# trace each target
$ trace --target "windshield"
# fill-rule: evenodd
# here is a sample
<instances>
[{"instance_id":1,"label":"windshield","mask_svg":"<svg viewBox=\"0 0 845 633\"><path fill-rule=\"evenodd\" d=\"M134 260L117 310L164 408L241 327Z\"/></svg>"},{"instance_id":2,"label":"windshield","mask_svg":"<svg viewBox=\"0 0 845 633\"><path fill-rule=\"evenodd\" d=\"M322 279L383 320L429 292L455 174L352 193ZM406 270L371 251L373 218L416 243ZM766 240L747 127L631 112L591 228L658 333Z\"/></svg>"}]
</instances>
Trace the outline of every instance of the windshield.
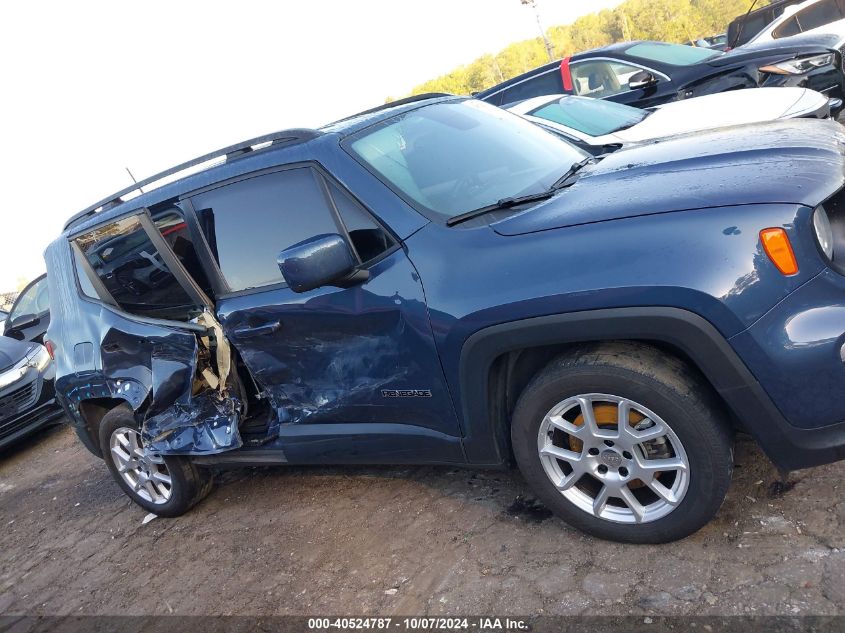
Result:
<instances>
[{"instance_id":1,"label":"windshield","mask_svg":"<svg viewBox=\"0 0 845 633\"><path fill-rule=\"evenodd\" d=\"M710 49L657 42L642 42L629 47L625 52L629 56L645 60L653 61L676 66L687 66L725 54L723 52Z\"/></svg>"},{"instance_id":2,"label":"windshield","mask_svg":"<svg viewBox=\"0 0 845 633\"><path fill-rule=\"evenodd\" d=\"M601 136L631 127L645 119L651 112L609 101L575 96L569 96L537 108L526 114L551 121L568 127L590 136Z\"/></svg>"},{"instance_id":3,"label":"windshield","mask_svg":"<svg viewBox=\"0 0 845 633\"><path fill-rule=\"evenodd\" d=\"M384 121L359 133L349 145L353 155L413 205L446 219L493 204L502 199L536 193L549 189L573 163L583 160L588 155L559 138L518 116L477 100L464 100L457 102L442 102L419 108Z\"/></svg>"}]
</instances>

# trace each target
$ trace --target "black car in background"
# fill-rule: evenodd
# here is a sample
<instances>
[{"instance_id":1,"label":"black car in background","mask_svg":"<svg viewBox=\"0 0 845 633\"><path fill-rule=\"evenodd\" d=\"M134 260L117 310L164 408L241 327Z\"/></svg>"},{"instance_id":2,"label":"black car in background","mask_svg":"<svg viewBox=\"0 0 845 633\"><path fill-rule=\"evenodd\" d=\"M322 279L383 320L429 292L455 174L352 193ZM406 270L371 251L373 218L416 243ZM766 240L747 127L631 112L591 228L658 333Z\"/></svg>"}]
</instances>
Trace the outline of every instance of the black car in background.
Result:
<instances>
[{"instance_id":1,"label":"black car in background","mask_svg":"<svg viewBox=\"0 0 845 633\"><path fill-rule=\"evenodd\" d=\"M54 397L54 385L55 369L47 349L39 343L15 340L0 335L0 449L60 419L63 414Z\"/></svg>"},{"instance_id":2,"label":"black car in background","mask_svg":"<svg viewBox=\"0 0 845 633\"><path fill-rule=\"evenodd\" d=\"M50 322L49 297L46 275L42 275L29 283L18 296L5 320L2 331L3 336L21 341L33 341L41 344Z\"/></svg>"},{"instance_id":3,"label":"black car in background","mask_svg":"<svg viewBox=\"0 0 845 633\"><path fill-rule=\"evenodd\" d=\"M606 99L642 108L647 108L682 99L743 88L789 86L811 88L832 98L843 99L842 53L834 48L837 36L817 35L796 37L748 46L725 53L716 50L650 41L624 42L574 55L540 67L476 94L477 98L499 106L507 106L526 99L551 94L571 94Z\"/></svg>"}]
</instances>

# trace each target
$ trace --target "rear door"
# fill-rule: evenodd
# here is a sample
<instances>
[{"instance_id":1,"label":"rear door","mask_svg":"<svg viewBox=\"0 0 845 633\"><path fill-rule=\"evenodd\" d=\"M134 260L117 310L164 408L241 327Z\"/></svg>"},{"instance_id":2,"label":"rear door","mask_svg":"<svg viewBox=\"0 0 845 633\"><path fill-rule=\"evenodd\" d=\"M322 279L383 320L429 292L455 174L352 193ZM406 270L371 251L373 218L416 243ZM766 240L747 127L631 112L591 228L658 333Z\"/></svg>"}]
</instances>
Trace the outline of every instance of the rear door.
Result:
<instances>
[{"instance_id":1,"label":"rear door","mask_svg":"<svg viewBox=\"0 0 845 633\"><path fill-rule=\"evenodd\" d=\"M146 403L141 431L147 448L163 454L209 454L240 447L238 390L231 379L230 347L211 316L213 305L202 285L207 277L198 267L197 256L181 209L170 204L158 209L137 211L73 235L70 244L75 260L80 293L92 301L79 302L87 315L89 341L81 340L76 332L73 347L64 351L71 358L74 371L57 381L57 389L70 403L93 397L121 397L137 411Z\"/></svg>"},{"instance_id":2,"label":"rear door","mask_svg":"<svg viewBox=\"0 0 845 633\"><path fill-rule=\"evenodd\" d=\"M227 336L248 367L262 395L271 405L275 416L267 437L281 437L288 461L331 462L463 461L457 420L437 354L420 279L400 243L347 191L314 164L298 164L267 173L261 173L193 195L190 202L229 290L217 297L217 315ZM292 292L283 279L276 261L281 250L320 234L338 234L348 241L369 280L347 288L328 286L302 293Z\"/></svg>"}]
</instances>

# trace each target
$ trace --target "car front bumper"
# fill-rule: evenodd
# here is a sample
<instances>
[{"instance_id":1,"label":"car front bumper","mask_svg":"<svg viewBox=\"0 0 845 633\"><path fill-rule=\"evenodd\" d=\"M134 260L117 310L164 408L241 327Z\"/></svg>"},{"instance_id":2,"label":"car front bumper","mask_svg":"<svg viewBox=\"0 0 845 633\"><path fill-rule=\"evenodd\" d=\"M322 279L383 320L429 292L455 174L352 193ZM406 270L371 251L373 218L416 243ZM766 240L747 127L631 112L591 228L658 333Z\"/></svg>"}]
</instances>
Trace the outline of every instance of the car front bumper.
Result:
<instances>
[{"instance_id":1,"label":"car front bumper","mask_svg":"<svg viewBox=\"0 0 845 633\"><path fill-rule=\"evenodd\" d=\"M48 370L46 376L31 367L22 379L0 391L0 448L11 444L31 433L58 420L64 414L55 401L53 381Z\"/></svg>"},{"instance_id":2,"label":"car front bumper","mask_svg":"<svg viewBox=\"0 0 845 633\"><path fill-rule=\"evenodd\" d=\"M790 295L745 331L731 338L729 342L757 380L755 387L763 388L774 408L759 417L766 418L765 423L749 429L775 464L789 471L845 459L845 400L839 395L845 392L845 277L828 268Z\"/></svg>"}]
</instances>

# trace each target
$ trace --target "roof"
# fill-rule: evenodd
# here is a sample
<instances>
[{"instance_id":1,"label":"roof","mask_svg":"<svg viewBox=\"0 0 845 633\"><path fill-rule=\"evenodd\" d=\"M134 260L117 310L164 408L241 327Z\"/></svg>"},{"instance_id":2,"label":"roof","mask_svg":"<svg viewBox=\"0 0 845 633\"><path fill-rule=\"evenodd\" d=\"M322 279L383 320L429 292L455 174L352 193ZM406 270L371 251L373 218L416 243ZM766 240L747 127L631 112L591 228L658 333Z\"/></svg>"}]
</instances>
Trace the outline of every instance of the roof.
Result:
<instances>
[{"instance_id":1,"label":"roof","mask_svg":"<svg viewBox=\"0 0 845 633\"><path fill-rule=\"evenodd\" d=\"M67 231L81 227L98 214L121 207L131 201L134 208L157 203L172 197L172 186L212 168L230 164L245 157L254 155L259 152L267 153L310 142L329 134L348 135L379 121L428 104L456 99L455 95L447 95L443 93L432 93L412 97L388 103L316 129L301 128L284 130L238 143L185 162L129 186L89 206L73 216L65 224L62 230ZM154 191L144 192L143 188L158 184ZM125 196L141 191L141 195L126 199ZM221 175L220 181L228 176Z\"/></svg>"},{"instance_id":2,"label":"roof","mask_svg":"<svg viewBox=\"0 0 845 633\"><path fill-rule=\"evenodd\" d=\"M628 41L614 43L601 47L581 52L573 55L571 59L579 59L583 57L593 57L596 53L611 52L620 52L637 44L650 42L647 40L634 40Z\"/></svg>"},{"instance_id":3,"label":"roof","mask_svg":"<svg viewBox=\"0 0 845 633\"><path fill-rule=\"evenodd\" d=\"M326 133L335 132L340 133L344 136L354 133L375 123L429 104L467 98L445 93L425 93L394 101L385 104L353 115L321 127L319 131Z\"/></svg>"}]
</instances>

